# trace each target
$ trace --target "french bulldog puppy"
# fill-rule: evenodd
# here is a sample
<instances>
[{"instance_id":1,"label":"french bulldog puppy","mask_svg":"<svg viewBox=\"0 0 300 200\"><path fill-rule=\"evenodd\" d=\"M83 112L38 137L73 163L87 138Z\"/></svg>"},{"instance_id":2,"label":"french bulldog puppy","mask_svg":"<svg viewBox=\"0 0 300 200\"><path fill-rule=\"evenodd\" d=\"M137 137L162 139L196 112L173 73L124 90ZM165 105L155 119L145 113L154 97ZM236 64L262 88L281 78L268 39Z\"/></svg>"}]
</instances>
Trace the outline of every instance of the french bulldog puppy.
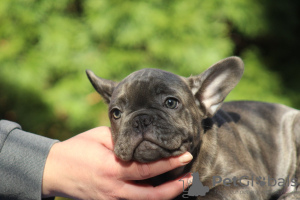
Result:
<instances>
[{"instance_id":1,"label":"french bulldog puppy","mask_svg":"<svg viewBox=\"0 0 300 200\"><path fill-rule=\"evenodd\" d=\"M114 151L117 157L125 161L135 161L146 163L172 156L176 156L188 151L192 153L194 157L193 161L186 166L174 170L161 176L157 177L156 181L176 178L190 172L197 172L199 179L209 192L198 196L178 196L178 198L219 199L292 199L300 196L297 191L300 180L299 164L300 158L300 111L282 105L258 102L242 101L223 103L224 99L237 84L242 76L244 68L242 60L237 57L229 57L215 64L199 75L186 78L158 69L144 69L134 72L118 83L98 77L92 72L87 70L88 77L94 87L97 91L109 105L109 115L114 145Z\"/></svg>"}]
</instances>

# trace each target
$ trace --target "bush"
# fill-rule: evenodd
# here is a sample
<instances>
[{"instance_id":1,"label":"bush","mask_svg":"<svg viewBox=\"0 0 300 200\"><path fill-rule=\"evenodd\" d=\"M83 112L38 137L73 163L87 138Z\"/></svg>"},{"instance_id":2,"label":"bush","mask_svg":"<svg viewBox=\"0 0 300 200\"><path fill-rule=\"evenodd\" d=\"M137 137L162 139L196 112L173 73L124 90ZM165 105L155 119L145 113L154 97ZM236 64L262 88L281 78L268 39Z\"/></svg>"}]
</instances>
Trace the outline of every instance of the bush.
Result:
<instances>
[{"instance_id":1,"label":"bush","mask_svg":"<svg viewBox=\"0 0 300 200\"><path fill-rule=\"evenodd\" d=\"M282 103L300 108L299 85L297 78L299 74L296 51L299 45L297 37L299 14L299 1L294 0L278 1L266 0L262 1L224 0L156 1L126 1L108 0L98 1L62 0L58 1L8 0L0 0L0 117L19 122L25 130L60 139L65 139L75 134L98 125L110 125L106 113L107 108L101 99L94 91L85 74L85 69L91 69L98 75L107 79L120 80L135 70L147 67L164 69L185 76L198 74L214 63L227 56L236 55L244 59L246 68L244 76L239 86L229 95L228 100L238 100L243 99L268 101Z\"/></svg>"}]
</instances>

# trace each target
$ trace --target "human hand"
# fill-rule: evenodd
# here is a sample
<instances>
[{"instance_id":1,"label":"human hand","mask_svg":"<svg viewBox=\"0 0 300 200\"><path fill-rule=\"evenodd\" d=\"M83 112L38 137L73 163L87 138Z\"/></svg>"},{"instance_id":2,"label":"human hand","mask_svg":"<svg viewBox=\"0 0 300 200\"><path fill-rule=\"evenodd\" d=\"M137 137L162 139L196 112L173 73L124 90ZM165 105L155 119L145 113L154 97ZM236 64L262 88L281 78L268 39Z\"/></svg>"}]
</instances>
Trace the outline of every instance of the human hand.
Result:
<instances>
[{"instance_id":1,"label":"human hand","mask_svg":"<svg viewBox=\"0 0 300 200\"><path fill-rule=\"evenodd\" d=\"M49 153L44 170L42 193L43 191L43 197L60 196L75 199L168 199L174 198L182 192L182 183L179 179L170 181L156 187L149 185L142 185L136 184L133 180L141 180L156 176L163 173L184 165L188 163L193 158L189 152L177 157L173 157L150 163L145 164L134 162L124 162L115 157L113 150L113 144L109 127L98 127L75 136L65 141L54 144ZM185 184L192 177L189 175L184 178Z\"/></svg>"}]
</instances>

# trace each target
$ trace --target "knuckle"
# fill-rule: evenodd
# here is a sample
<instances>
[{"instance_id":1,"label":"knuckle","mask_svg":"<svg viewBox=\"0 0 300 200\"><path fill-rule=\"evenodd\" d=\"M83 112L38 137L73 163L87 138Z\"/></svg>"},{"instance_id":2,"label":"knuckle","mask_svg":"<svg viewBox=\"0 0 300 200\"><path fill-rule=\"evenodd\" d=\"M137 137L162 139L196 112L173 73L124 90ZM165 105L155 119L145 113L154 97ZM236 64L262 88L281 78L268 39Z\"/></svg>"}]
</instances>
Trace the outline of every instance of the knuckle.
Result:
<instances>
[{"instance_id":1,"label":"knuckle","mask_svg":"<svg viewBox=\"0 0 300 200\"><path fill-rule=\"evenodd\" d=\"M111 177L112 177L118 180L124 179L122 178L125 177L126 173L125 175L124 169L123 171L122 168L116 168L112 170L111 171L110 173Z\"/></svg>"},{"instance_id":2,"label":"knuckle","mask_svg":"<svg viewBox=\"0 0 300 200\"><path fill-rule=\"evenodd\" d=\"M177 162L175 161L178 161L174 158L172 158L168 159L168 161L169 167L173 169L173 168L177 167Z\"/></svg>"},{"instance_id":3,"label":"knuckle","mask_svg":"<svg viewBox=\"0 0 300 200\"><path fill-rule=\"evenodd\" d=\"M138 164L137 166L139 174L141 178L147 178L151 175L150 166L147 164Z\"/></svg>"}]
</instances>

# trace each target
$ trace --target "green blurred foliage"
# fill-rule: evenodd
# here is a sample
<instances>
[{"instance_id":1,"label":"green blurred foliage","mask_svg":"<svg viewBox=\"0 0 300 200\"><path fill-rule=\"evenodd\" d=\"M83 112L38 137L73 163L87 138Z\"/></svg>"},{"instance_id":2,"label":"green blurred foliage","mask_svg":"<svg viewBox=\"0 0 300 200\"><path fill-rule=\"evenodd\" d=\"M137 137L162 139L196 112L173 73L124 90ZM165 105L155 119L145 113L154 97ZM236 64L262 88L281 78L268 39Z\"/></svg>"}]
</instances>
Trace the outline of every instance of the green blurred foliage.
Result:
<instances>
[{"instance_id":1,"label":"green blurred foliage","mask_svg":"<svg viewBox=\"0 0 300 200\"><path fill-rule=\"evenodd\" d=\"M257 100L282 103L300 109L300 102L298 52L299 42L297 33L299 33L299 1L260 0L192 0L188 1L170 0L162 1L154 0L150 1L86 0L62 0L58 1L38 0L0 0L0 117L19 122L25 130L63 140L83 131L98 125L110 125L106 113L107 107L95 92L85 75L85 69L91 69L98 75L107 79L120 80L135 70L147 67L164 69L185 76L198 74L214 63L228 56L235 55L242 57L245 62L245 73L243 79L226 100Z\"/></svg>"},{"instance_id":2,"label":"green blurred foliage","mask_svg":"<svg viewBox=\"0 0 300 200\"><path fill-rule=\"evenodd\" d=\"M228 56L235 55L242 57L245 63L245 71L243 79L226 100L256 100L282 103L300 109L299 68L299 10L300 1L294 0L218 0L162 1L154 0L150 1L86 0L62 0L58 1L40 0L0 0L0 117L21 123L24 130L63 140L83 131L99 125L110 125L106 113L107 107L94 90L85 75L85 69L91 69L98 75L107 79L120 80L135 70L147 67L164 69L185 76L198 74L214 63Z\"/></svg>"}]
</instances>

